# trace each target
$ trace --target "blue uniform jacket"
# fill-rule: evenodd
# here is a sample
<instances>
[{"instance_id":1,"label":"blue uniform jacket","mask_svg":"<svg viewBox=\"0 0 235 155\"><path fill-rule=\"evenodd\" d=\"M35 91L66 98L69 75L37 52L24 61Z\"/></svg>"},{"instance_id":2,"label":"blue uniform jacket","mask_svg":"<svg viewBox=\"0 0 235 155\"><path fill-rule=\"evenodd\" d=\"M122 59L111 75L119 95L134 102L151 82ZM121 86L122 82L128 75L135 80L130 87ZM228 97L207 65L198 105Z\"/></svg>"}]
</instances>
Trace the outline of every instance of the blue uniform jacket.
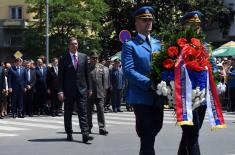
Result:
<instances>
[{"instance_id":1,"label":"blue uniform jacket","mask_svg":"<svg viewBox=\"0 0 235 155\"><path fill-rule=\"evenodd\" d=\"M136 37L129 41L123 44L122 53L122 64L124 75L128 81L127 91L126 98L126 102L129 104L140 104L152 106L159 104L156 100L154 92L150 90L151 84L151 82L148 76L151 70L151 56L153 52L159 52L160 48L161 48L160 41L153 38L150 38L150 42L151 46L138 35Z\"/></svg>"}]
</instances>

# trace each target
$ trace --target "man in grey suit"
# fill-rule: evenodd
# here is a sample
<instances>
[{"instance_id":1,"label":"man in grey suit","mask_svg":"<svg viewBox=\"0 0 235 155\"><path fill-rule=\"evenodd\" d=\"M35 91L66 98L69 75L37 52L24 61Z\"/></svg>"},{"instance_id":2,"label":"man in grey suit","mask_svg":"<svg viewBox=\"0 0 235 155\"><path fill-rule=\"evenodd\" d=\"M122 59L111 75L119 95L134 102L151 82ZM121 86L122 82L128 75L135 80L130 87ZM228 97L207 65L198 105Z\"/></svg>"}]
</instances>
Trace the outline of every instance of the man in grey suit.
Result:
<instances>
[{"instance_id":1,"label":"man in grey suit","mask_svg":"<svg viewBox=\"0 0 235 155\"><path fill-rule=\"evenodd\" d=\"M90 72L92 84L92 95L89 99L88 106L88 117L89 131L91 134L91 130L93 126L92 121L92 112L94 104L96 105L97 110L97 114L99 129L99 134L102 135L107 135L108 133L105 128L104 108L105 89L105 78L104 67L102 64L98 63L98 57L96 49L91 51L90 60Z\"/></svg>"},{"instance_id":2,"label":"man in grey suit","mask_svg":"<svg viewBox=\"0 0 235 155\"><path fill-rule=\"evenodd\" d=\"M78 110L79 122L81 130L83 140L84 144L93 139L93 137L89 136L89 130L87 118L87 96L90 96L92 94L89 74L89 70L87 58L87 55L82 53L78 52L78 42L76 38L73 37L69 39L68 44L69 51L60 59L58 67L58 78L59 82L58 87L58 98L61 102L64 101L64 120L65 130L67 134L67 141L73 141L72 132L73 132L72 127L72 117L73 107L74 103L76 103Z\"/></svg>"}]
</instances>

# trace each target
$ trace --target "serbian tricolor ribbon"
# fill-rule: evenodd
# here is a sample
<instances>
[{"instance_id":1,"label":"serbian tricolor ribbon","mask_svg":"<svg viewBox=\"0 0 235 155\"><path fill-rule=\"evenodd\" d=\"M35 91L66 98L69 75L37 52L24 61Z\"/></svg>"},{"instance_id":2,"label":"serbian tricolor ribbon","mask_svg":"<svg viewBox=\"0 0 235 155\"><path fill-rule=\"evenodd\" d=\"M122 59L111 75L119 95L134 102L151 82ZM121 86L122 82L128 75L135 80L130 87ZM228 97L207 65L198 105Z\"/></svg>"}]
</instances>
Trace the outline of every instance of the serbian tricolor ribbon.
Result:
<instances>
[{"instance_id":1,"label":"serbian tricolor ribbon","mask_svg":"<svg viewBox=\"0 0 235 155\"><path fill-rule=\"evenodd\" d=\"M185 64L184 64L181 56L179 56L179 58L176 63L174 73L175 71L175 78L174 76L175 82L175 91L176 109L177 125L193 125L192 103L192 85ZM226 127L223 116L221 107L214 80L211 67L205 69L207 69L207 76L206 97L206 102L209 120L212 130L219 128L224 128Z\"/></svg>"},{"instance_id":2,"label":"serbian tricolor ribbon","mask_svg":"<svg viewBox=\"0 0 235 155\"><path fill-rule=\"evenodd\" d=\"M192 85L188 75L187 70L184 64L183 63L182 57L180 56L175 65L175 78L175 92L176 104L176 108L177 124L180 125L193 125L192 106Z\"/></svg>"},{"instance_id":3,"label":"serbian tricolor ribbon","mask_svg":"<svg viewBox=\"0 0 235 155\"><path fill-rule=\"evenodd\" d=\"M212 128L210 129L214 130L220 128L226 128L226 126L222 112L222 111L219 98L218 95L212 72L212 68L210 67L208 68L207 69L207 82L206 99L208 115L210 124Z\"/></svg>"}]
</instances>

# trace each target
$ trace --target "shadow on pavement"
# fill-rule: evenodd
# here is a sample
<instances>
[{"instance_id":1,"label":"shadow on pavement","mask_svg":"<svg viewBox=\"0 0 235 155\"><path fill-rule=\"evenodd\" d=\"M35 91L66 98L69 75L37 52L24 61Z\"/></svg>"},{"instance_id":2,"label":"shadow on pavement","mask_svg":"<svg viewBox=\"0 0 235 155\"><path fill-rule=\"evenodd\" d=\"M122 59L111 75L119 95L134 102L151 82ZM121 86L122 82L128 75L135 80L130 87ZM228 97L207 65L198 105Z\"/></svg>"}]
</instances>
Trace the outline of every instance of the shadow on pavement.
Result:
<instances>
[{"instance_id":1,"label":"shadow on pavement","mask_svg":"<svg viewBox=\"0 0 235 155\"><path fill-rule=\"evenodd\" d=\"M96 135L101 135L99 133L93 132L89 134ZM67 134L64 132L55 132L58 134ZM73 132L73 134L83 134L80 132Z\"/></svg>"},{"instance_id":2,"label":"shadow on pavement","mask_svg":"<svg viewBox=\"0 0 235 155\"><path fill-rule=\"evenodd\" d=\"M85 144L83 142L78 140L68 141L67 140L66 138L54 138L50 139L31 139L27 141L31 142L71 142L82 143ZM92 144L90 143L85 143L88 144Z\"/></svg>"}]
</instances>

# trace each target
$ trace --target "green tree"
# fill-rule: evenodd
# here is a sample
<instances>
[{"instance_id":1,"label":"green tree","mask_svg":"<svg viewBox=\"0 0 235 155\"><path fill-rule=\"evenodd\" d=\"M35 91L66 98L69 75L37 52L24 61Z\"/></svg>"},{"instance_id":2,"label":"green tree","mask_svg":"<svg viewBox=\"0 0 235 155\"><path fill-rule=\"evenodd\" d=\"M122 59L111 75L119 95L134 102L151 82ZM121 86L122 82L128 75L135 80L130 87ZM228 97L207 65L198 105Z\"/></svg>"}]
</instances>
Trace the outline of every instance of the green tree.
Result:
<instances>
[{"instance_id":1,"label":"green tree","mask_svg":"<svg viewBox=\"0 0 235 155\"><path fill-rule=\"evenodd\" d=\"M234 14L229 8L225 7L222 1L218 0L180 0L182 1L176 0L116 0L106 0L110 7L110 10L107 15L109 17L106 17L107 21L112 23L114 27L112 34L105 36L111 37L110 43L105 42L103 43L111 45L107 51L116 51L111 53L112 54L120 50L121 50L121 44L118 38L118 35L121 30L126 29L130 31L134 35L135 33L134 28L134 24L133 11L142 6L147 5L152 6L155 10L155 21L153 24L153 34L156 34L159 39L165 42L169 42L172 38L171 39L171 35L176 32L179 26L179 18L183 16L187 12L198 10L204 14L203 19L203 27L206 28L214 23L218 23L220 29L221 29L225 36L230 26L233 19ZM119 47L112 46L113 44Z\"/></svg>"},{"instance_id":2,"label":"green tree","mask_svg":"<svg viewBox=\"0 0 235 155\"><path fill-rule=\"evenodd\" d=\"M84 52L89 52L89 49L94 48L101 50L99 33L103 28L101 19L105 14L108 10L106 3L101 0L85 0L81 1L75 0L49 0L49 5L50 29L49 27L50 35L50 56L57 56L65 52L66 48L67 39L71 36L76 36L79 40L79 49ZM25 0L29 5L28 13L35 13L35 21L30 23L29 27L25 32L26 39L25 40L25 49L28 51L34 51L37 55L45 53L45 21L46 17L45 8L45 0Z\"/></svg>"}]
</instances>

